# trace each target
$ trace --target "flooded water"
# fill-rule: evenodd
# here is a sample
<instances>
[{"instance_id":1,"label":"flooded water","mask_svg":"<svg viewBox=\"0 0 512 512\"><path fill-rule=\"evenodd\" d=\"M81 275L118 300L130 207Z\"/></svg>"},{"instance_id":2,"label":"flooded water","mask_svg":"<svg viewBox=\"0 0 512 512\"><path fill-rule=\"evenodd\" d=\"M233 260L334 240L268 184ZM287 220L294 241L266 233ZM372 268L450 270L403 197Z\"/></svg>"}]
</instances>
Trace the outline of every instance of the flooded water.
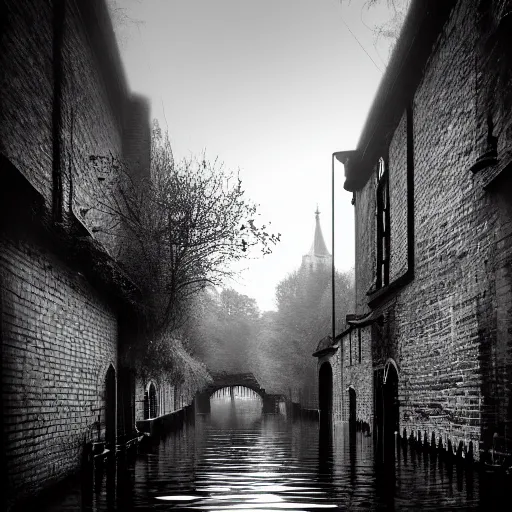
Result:
<instances>
[{"instance_id":1,"label":"flooded water","mask_svg":"<svg viewBox=\"0 0 512 512\"><path fill-rule=\"evenodd\" d=\"M337 431L331 440L319 437L318 423L310 420L289 421L282 415L261 415L261 401L247 398L233 400L228 397L212 401L210 415L197 415L195 424L188 425L160 440L139 448L139 453L112 468L97 472L90 483L86 478L68 486L63 494L39 509L43 511L168 510L239 511L284 510L509 510L510 500L506 485L494 476L479 475L410 450L398 452L394 467L375 464L372 439L359 433L351 438L347 429Z\"/></svg>"}]
</instances>

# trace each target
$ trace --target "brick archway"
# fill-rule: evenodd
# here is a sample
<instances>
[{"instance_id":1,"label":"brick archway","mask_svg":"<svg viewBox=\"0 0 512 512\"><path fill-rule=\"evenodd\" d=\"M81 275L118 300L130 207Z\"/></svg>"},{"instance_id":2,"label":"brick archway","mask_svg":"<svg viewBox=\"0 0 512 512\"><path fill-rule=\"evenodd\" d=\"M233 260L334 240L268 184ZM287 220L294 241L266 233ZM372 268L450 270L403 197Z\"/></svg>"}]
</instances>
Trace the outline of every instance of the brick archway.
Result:
<instances>
[{"instance_id":1,"label":"brick archway","mask_svg":"<svg viewBox=\"0 0 512 512\"><path fill-rule=\"evenodd\" d=\"M198 412L207 414L210 410L210 397L218 390L224 388L237 387L237 386L249 388L260 396L262 400L264 412L269 412L275 408L275 405L272 401L271 396L266 393L252 373L230 374L224 372L213 375L213 382L199 393L196 396L196 403L198 408Z\"/></svg>"}]
</instances>

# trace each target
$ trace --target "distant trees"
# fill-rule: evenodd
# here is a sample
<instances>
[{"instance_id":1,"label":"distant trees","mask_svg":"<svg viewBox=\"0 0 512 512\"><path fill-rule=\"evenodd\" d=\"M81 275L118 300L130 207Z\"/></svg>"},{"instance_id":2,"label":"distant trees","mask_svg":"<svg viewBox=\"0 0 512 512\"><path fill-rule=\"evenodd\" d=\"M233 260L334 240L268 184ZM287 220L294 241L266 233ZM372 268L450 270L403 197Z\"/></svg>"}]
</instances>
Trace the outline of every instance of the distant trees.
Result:
<instances>
[{"instance_id":1,"label":"distant trees","mask_svg":"<svg viewBox=\"0 0 512 512\"><path fill-rule=\"evenodd\" d=\"M209 290L196 298L186 330L186 338L190 341L192 353L213 371L252 372L266 391L288 395L291 389L294 401L301 399L304 405L314 406L316 399L316 361L312 355L320 339L331 334L331 316L332 306L331 269L323 267L310 271L303 267L284 278L276 287L277 311L268 311L260 314L254 300L231 289L223 290L219 295ZM353 305L353 277L351 272L336 273L336 307L338 333L343 328L346 314L350 312Z\"/></svg>"},{"instance_id":2,"label":"distant trees","mask_svg":"<svg viewBox=\"0 0 512 512\"><path fill-rule=\"evenodd\" d=\"M255 300L232 289L226 288L219 295L210 288L195 298L192 305L189 319L184 330L189 341L192 352L197 358L207 363L209 369L215 372L226 371L236 373L254 371L251 357L255 350L255 344L260 318L260 313Z\"/></svg>"},{"instance_id":3,"label":"distant trees","mask_svg":"<svg viewBox=\"0 0 512 512\"><path fill-rule=\"evenodd\" d=\"M332 297L331 268L322 267L312 270L302 267L281 281L276 288L276 295L278 310L272 320L273 336L281 340L284 367L281 379L287 381L285 386L295 392L308 393L316 389L316 361L312 356L319 340L332 333ZM339 332L344 324L346 314L350 312L353 305L353 280L350 272L343 273L337 272L335 278L336 320L337 332Z\"/></svg>"}]
</instances>

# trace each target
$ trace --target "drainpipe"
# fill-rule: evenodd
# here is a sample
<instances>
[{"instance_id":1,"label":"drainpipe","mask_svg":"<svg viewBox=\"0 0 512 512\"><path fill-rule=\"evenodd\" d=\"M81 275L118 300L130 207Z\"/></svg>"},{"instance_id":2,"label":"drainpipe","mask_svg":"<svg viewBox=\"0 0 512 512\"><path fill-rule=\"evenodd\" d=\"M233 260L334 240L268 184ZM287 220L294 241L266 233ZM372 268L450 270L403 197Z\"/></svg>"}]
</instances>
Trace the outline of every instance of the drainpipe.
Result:
<instances>
[{"instance_id":1,"label":"drainpipe","mask_svg":"<svg viewBox=\"0 0 512 512\"><path fill-rule=\"evenodd\" d=\"M335 185L334 164L336 153L332 153L332 178L331 189L332 195L331 199L332 219L332 250L331 248L332 256L332 275L331 277L332 283L332 343L334 343L336 335L335 302Z\"/></svg>"},{"instance_id":2,"label":"drainpipe","mask_svg":"<svg viewBox=\"0 0 512 512\"><path fill-rule=\"evenodd\" d=\"M358 150L351 150L349 151L343 151L333 152L332 157L332 228L332 336L333 344L336 336L335 303L335 232L335 217L334 213L335 209L335 182L334 167L335 159L344 165L346 165L350 157L356 154ZM344 364L344 353L343 340L340 340L340 354L341 366L340 370L341 382L341 398L340 402L341 410L341 419L343 422L344 416Z\"/></svg>"}]
</instances>

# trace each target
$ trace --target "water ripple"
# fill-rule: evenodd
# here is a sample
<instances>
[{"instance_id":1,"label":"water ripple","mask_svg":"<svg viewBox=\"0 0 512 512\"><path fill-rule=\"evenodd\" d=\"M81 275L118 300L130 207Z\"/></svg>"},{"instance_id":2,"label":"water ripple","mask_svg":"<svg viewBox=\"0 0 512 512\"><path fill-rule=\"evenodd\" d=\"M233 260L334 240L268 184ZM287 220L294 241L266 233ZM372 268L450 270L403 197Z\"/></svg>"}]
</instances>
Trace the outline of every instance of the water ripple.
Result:
<instances>
[{"instance_id":1,"label":"water ripple","mask_svg":"<svg viewBox=\"0 0 512 512\"><path fill-rule=\"evenodd\" d=\"M108 470L97 472L89 487L78 482L40 509L44 512L84 510L98 512L106 510L138 511L147 510L274 511L357 510L475 510L479 509L500 510L500 494L495 479L487 479L484 486L478 474L466 473L457 468L423 454L400 452L393 467L383 467L375 462L372 440L361 435L351 438L346 430L337 431L331 439L320 438L317 424L309 421L290 422L278 415L261 416L261 403L245 400L234 404L227 401L212 405L211 416L197 416L195 425L187 426L140 450L134 458Z\"/></svg>"}]
</instances>

